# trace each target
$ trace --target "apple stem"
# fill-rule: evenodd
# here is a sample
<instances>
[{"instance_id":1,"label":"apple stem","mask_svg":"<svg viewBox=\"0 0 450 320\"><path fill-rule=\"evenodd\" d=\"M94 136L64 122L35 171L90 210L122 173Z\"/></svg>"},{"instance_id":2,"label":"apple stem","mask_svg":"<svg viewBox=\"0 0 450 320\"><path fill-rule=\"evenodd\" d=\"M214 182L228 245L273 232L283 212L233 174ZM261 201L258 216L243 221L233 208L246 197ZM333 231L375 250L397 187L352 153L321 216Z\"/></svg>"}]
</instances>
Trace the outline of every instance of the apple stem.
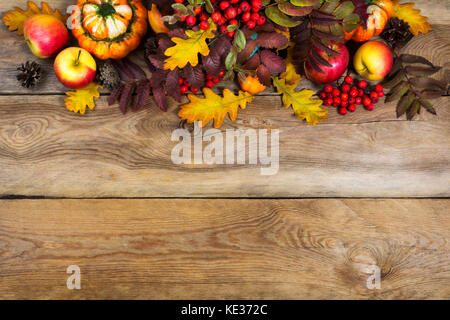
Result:
<instances>
[{"instance_id":1,"label":"apple stem","mask_svg":"<svg viewBox=\"0 0 450 320\"><path fill-rule=\"evenodd\" d=\"M82 51L80 50L78 54L77 58L75 62L75 66L78 66L80 58Z\"/></svg>"}]
</instances>

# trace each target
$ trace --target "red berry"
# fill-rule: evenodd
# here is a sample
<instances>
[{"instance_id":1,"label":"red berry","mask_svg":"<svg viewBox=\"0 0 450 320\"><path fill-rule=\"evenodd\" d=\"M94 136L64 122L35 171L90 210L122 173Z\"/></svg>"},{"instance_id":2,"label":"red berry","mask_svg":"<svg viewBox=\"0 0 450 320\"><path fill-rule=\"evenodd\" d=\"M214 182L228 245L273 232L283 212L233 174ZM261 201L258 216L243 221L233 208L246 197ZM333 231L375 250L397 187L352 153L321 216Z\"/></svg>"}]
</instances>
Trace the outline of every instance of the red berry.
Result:
<instances>
[{"instance_id":1,"label":"red berry","mask_svg":"<svg viewBox=\"0 0 450 320\"><path fill-rule=\"evenodd\" d=\"M323 93L320 93L320 98L323 99L321 100L326 99L327 95L325 92L321 92Z\"/></svg>"},{"instance_id":2,"label":"red berry","mask_svg":"<svg viewBox=\"0 0 450 320\"><path fill-rule=\"evenodd\" d=\"M363 99L363 105L367 107L368 106L373 103L372 102L372 101L369 97L365 96Z\"/></svg>"},{"instance_id":3,"label":"red berry","mask_svg":"<svg viewBox=\"0 0 450 320\"><path fill-rule=\"evenodd\" d=\"M227 1L221 1L219 5L220 9L223 11L224 11L228 8L230 7L230 3Z\"/></svg>"},{"instance_id":4,"label":"red berry","mask_svg":"<svg viewBox=\"0 0 450 320\"><path fill-rule=\"evenodd\" d=\"M351 76L346 76L344 81L348 84L352 84L354 80Z\"/></svg>"},{"instance_id":5,"label":"red berry","mask_svg":"<svg viewBox=\"0 0 450 320\"><path fill-rule=\"evenodd\" d=\"M233 38L235 34L235 31L231 31L227 33L227 35L229 38Z\"/></svg>"},{"instance_id":6,"label":"red berry","mask_svg":"<svg viewBox=\"0 0 450 320\"><path fill-rule=\"evenodd\" d=\"M378 94L376 92L372 92L370 95L370 98L373 100L378 99Z\"/></svg>"},{"instance_id":7,"label":"red berry","mask_svg":"<svg viewBox=\"0 0 450 320\"><path fill-rule=\"evenodd\" d=\"M373 111L374 107L374 105L372 104L370 104L364 108L366 108L366 110L371 111Z\"/></svg>"},{"instance_id":8,"label":"red berry","mask_svg":"<svg viewBox=\"0 0 450 320\"><path fill-rule=\"evenodd\" d=\"M341 104L342 107L347 107L349 105L348 101L342 101Z\"/></svg>"},{"instance_id":9,"label":"red berry","mask_svg":"<svg viewBox=\"0 0 450 320\"><path fill-rule=\"evenodd\" d=\"M341 104L341 99L339 97L335 97L333 101L335 105L336 104L338 105Z\"/></svg>"},{"instance_id":10,"label":"red berry","mask_svg":"<svg viewBox=\"0 0 450 320\"><path fill-rule=\"evenodd\" d=\"M362 89L366 88L368 84L367 83L366 81L362 80L358 83L358 87Z\"/></svg>"},{"instance_id":11,"label":"red berry","mask_svg":"<svg viewBox=\"0 0 450 320\"><path fill-rule=\"evenodd\" d=\"M355 103L358 104L362 104L362 98L360 97L356 97L355 99Z\"/></svg>"},{"instance_id":12,"label":"red berry","mask_svg":"<svg viewBox=\"0 0 450 320\"><path fill-rule=\"evenodd\" d=\"M345 92L346 93L350 91L350 86L347 84L343 84L341 88L342 92Z\"/></svg>"},{"instance_id":13,"label":"red berry","mask_svg":"<svg viewBox=\"0 0 450 320\"><path fill-rule=\"evenodd\" d=\"M219 74L219 77L223 77L225 74L224 70L223 72L222 70Z\"/></svg>"},{"instance_id":14,"label":"red berry","mask_svg":"<svg viewBox=\"0 0 450 320\"><path fill-rule=\"evenodd\" d=\"M348 106L348 110L351 112L357 111L356 110L356 105L354 104L352 104Z\"/></svg>"},{"instance_id":15,"label":"red berry","mask_svg":"<svg viewBox=\"0 0 450 320\"><path fill-rule=\"evenodd\" d=\"M364 91L361 89L359 89L358 92L358 96L363 97L364 95Z\"/></svg>"},{"instance_id":16,"label":"red berry","mask_svg":"<svg viewBox=\"0 0 450 320\"><path fill-rule=\"evenodd\" d=\"M338 97L342 94L341 93L339 89L333 89L333 91L332 92L334 97Z\"/></svg>"},{"instance_id":17,"label":"red berry","mask_svg":"<svg viewBox=\"0 0 450 320\"><path fill-rule=\"evenodd\" d=\"M255 21L251 20L250 19L247 23L247 27L250 29L252 29L256 27L256 25Z\"/></svg>"},{"instance_id":18,"label":"red berry","mask_svg":"<svg viewBox=\"0 0 450 320\"><path fill-rule=\"evenodd\" d=\"M197 16L198 15L202 12L202 8L200 7L194 7L194 12Z\"/></svg>"},{"instance_id":19,"label":"red berry","mask_svg":"<svg viewBox=\"0 0 450 320\"><path fill-rule=\"evenodd\" d=\"M227 17L229 19L234 19L236 17L237 13L236 9L232 7L231 7L227 9L225 13L225 17Z\"/></svg>"},{"instance_id":20,"label":"red berry","mask_svg":"<svg viewBox=\"0 0 450 320\"><path fill-rule=\"evenodd\" d=\"M328 86L325 86L324 90L326 93L330 93L334 90L333 89L331 85L326 85Z\"/></svg>"},{"instance_id":21,"label":"red berry","mask_svg":"<svg viewBox=\"0 0 450 320\"><path fill-rule=\"evenodd\" d=\"M216 84L221 82L221 79L219 78L215 78L214 77L213 82Z\"/></svg>"},{"instance_id":22,"label":"red berry","mask_svg":"<svg viewBox=\"0 0 450 320\"><path fill-rule=\"evenodd\" d=\"M186 19L186 23L190 26L194 26L196 23L196 18L193 16L188 16Z\"/></svg>"},{"instance_id":23,"label":"red berry","mask_svg":"<svg viewBox=\"0 0 450 320\"><path fill-rule=\"evenodd\" d=\"M356 88L355 90L351 90L350 92L350 96L354 98L356 98L358 95L358 91Z\"/></svg>"},{"instance_id":24,"label":"red berry","mask_svg":"<svg viewBox=\"0 0 450 320\"><path fill-rule=\"evenodd\" d=\"M356 100L355 98L351 97L348 99L349 104L355 104Z\"/></svg>"},{"instance_id":25,"label":"red berry","mask_svg":"<svg viewBox=\"0 0 450 320\"><path fill-rule=\"evenodd\" d=\"M252 3L252 9L255 11L260 11L258 10L262 9L262 7L263 5L261 0L253 0Z\"/></svg>"},{"instance_id":26,"label":"red berry","mask_svg":"<svg viewBox=\"0 0 450 320\"><path fill-rule=\"evenodd\" d=\"M181 76L179 79L179 84L180 86L184 84L184 80Z\"/></svg>"},{"instance_id":27,"label":"red berry","mask_svg":"<svg viewBox=\"0 0 450 320\"><path fill-rule=\"evenodd\" d=\"M327 106L331 106L333 104L333 100L331 99L325 99L324 101L324 105Z\"/></svg>"},{"instance_id":28,"label":"red berry","mask_svg":"<svg viewBox=\"0 0 450 320\"><path fill-rule=\"evenodd\" d=\"M191 92L195 94L195 93L199 92L199 88L191 88Z\"/></svg>"},{"instance_id":29,"label":"red berry","mask_svg":"<svg viewBox=\"0 0 450 320\"><path fill-rule=\"evenodd\" d=\"M208 22L206 21L202 21L199 25L202 30L207 30L209 27L210 26Z\"/></svg>"},{"instance_id":30,"label":"red berry","mask_svg":"<svg viewBox=\"0 0 450 320\"><path fill-rule=\"evenodd\" d=\"M184 94L188 92L189 88L189 87L185 85L183 86L182 86L180 90L181 90L181 94Z\"/></svg>"},{"instance_id":31,"label":"red berry","mask_svg":"<svg viewBox=\"0 0 450 320\"><path fill-rule=\"evenodd\" d=\"M378 92L382 92L384 88L379 84L375 86L375 91Z\"/></svg>"},{"instance_id":32,"label":"red berry","mask_svg":"<svg viewBox=\"0 0 450 320\"><path fill-rule=\"evenodd\" d=\"M250 10L250 4L246 1L242 2L240 5L240 9L244 12L246 12Z\"/></svg>"},{"instance_id":33,"label":"red berry","mask_svg":"<svg viewBox=\"0 0 450 320\"><path fill-rule=\"evenodd\" d=\"M349 95L346 93L342 93L340 97L341 97L341 100L346 101L349 99Z\"/></svg>"},{"instance_id":34,"label":"red berry","mask_svg":"<svg viewBox=\"0 0 450 320\"><path fill-rule=\"evenodd\" d=\"M379 91L381 92L378 92L378 95L381 99L381 97L385 97L383 96L385 95L383 91Z\"/></svg>"},{"instance_id":35,"label":"red berry","mask_svg":"<svg viewBox=\"0 0 450 320\"><path fill-rule=\"evenodd\" d=\"M251 18L251 13L249 12L244 12L246 13L242 14L241 18L243 22L248 22Z\"/></svg>"},{"instance_id":36,"label":"red berry","mask_svg":"<svg viewBox=\"0 0 450 320\"><path fill-rule=\"evenodd\" d=\"M340 108L339 110L339 114L344 115L346 115L348 111L346 108Z\"/></svg>"},{"instance_id":37,"label":"red berry","mask_svg":"<svg viewBox=\"0 0 450 320\"><path fill-rule=\"evenodd\" d=\"M215 87L214 86L214 85L213 81L209 80L206 82L206 87L211 88Z\"/></svg>"},{"instance_id":38,"label":"red berry","mask_svg":"<svg viewBox=\"0 0 450 320\"><path fill-rule=\"evenodd\" d=\"M218 23L220 20L222 16L221 15L219 12L214 12L211 16L212 20L216 23Z\"/></svg>"}]
</instances>

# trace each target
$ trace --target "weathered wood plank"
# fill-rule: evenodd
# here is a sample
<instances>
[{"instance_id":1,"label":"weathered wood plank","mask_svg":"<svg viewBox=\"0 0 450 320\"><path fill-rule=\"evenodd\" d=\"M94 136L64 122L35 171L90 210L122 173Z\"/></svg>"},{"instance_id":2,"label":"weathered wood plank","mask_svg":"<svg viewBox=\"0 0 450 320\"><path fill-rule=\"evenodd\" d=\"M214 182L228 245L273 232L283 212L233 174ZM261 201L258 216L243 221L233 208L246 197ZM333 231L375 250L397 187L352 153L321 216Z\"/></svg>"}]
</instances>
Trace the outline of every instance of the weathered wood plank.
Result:
<instances>
[{"instance_id":1,"label":"weathered wood plank","mask_svg":"<svg viewBox=\"0 0 450 320\"><path fill-rule=\"evenodd\" d=\"M446 299L450 298L449 215L449 200L326 200L44 200L0 201L0 299L318 299ZM81 269L81 290L69 291L66 286L68 265L78 265ZM370 275L366 268L376 264L381 270L381 290L369 290L365 284Z\"/></svg>"},{"instance_id":2,"label":"weathered wood plank","mask_svg":"<svg viewBox=\"0 0 450 320\"><path fill-rule=\"evenodd\" d=\"M0 73L2 76L2 85L0 88L0 94L58 94L68 91L57 80L53 75L52 64L53 60L39 60L48 76L45 79L39 86L32 90L21 88L18 84L15 78L17 65L31 59L36 59L31 53L22 39L18 37L15 33L9 32L4 24L0 22ZM450 67L448 58L450 55L450 28L446 25L434 25L436 31L423 36L416 37L408 46L405 50L411 53L422 55L428 58L432 59L433 63ZM447 6L440 1L433 3L433 1L416 1L418 7L430 16L432 24L450 24L450 17ZM53 6L62 10L74 2L70 0L58 0L52 2ZM0 15L2 16L15 5L10 2L0 2ZM130 58L144 66L141 56L143 52L139 51L132 54ZM307 80L303 80L302 87L317 89L318 86ZM227 82L218 86L218 90L224 87L236 88L235 83ZM22 7L26 4L26 0L14 1L14 3ZM268 89L264 94L274 94L272 89ZM443 77L443 71L439 76ZM433 14L438 11L440 14Z\"/></svg>"},{"instance_id":3,"label":"weathered wood plank","mask_svg":"<svg viewBox=\"0 0 450 320\"><path fill-rule=\"evenodd\" d=\"M46 96L0 97L0 195L52 196L59 197L277 197L440 197L449 195L450 167L449 97L443 97L438 103L438 117L424 113L412 122L395 119L395 106L391 104L379 107L373 114L362 110L344 118L331 111L329 121L315 127L311 127L293 117L291 111L283 108L278 97L259 97L246 110L240 111L238 121L233 123L227 120L223 129L280 129L280 170L275 176L260 176L260 165L173 165L170 154L178 142L171 142L171 132L179 126L176 104L171 105L168 113L163 113L154 106L147 106L143 111L122 116L117 107L107 107L103 97L95 111L82 116L66 111L63 106L63 97Z\"/></svg>"}]
</instances>

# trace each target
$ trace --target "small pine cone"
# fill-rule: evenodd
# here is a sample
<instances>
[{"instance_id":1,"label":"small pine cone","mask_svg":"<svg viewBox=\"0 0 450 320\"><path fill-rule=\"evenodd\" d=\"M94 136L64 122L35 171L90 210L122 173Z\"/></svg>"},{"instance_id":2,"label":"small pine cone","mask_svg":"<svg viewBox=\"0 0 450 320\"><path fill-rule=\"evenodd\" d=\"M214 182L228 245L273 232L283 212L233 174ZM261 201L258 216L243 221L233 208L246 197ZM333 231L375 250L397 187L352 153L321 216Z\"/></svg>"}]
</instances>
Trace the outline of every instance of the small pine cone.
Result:
<instances>
[{"instance_id":1,"label":"small pine cone","mask_svg":"<svg viewBox=\"0 0 450 320\"><path fill-rule=\"evenodd\" d=\"M17 71L21 71L20 72L17 76L17 80L20 82L23 87L28 88L33 87L37 84L38 84L41 79L41 67L37 62L31 61L27 61L26 63L17 68Z\"/></svg>"},{"instance_id":2,"label":"small pine cone","mask_svg":"<svg viewBox=\"0 0 450 320\"><path fill-rule=\"evenodd\" d=\"M397 18L393 18L389 20L389 21L380 36L394 49L400 49L403 47L412 39L413 35L410 30L410 27L408 23L404 21Z\"/></svg>"},{"instance_id":3,"label":"small pine cone","mask_svg":"<svg viewBox=\"0 0 450 320\"><path fill-rule=\"evenodd\" d=\"M97 82L102 85L111 90L115 88L120 84L121 80L119 75L115 68L111 62L112 61L108 61L104 62L99 66L96 78Z\"/></svg>"}]
</instances>

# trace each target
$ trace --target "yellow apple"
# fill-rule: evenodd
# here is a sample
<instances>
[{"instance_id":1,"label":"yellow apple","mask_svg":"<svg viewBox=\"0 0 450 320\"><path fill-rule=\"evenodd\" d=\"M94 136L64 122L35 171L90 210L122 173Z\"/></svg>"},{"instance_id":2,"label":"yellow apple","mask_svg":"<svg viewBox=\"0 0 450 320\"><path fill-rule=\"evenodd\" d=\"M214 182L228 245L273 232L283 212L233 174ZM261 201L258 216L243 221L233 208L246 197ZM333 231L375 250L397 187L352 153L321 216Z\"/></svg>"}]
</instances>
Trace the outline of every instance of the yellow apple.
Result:
<instances>
[{"instance_id":1,"label":"yellow apple","mask_svg":"<svg viewBox=\"0 0 450 320\"><path fill-rule=\"evenodd\" d=\"M59 81L65 86L72 89L79 89L85 87L94 80L96 73L96 62L90 53L84 49L76 47L71 47L64 50L56 57L54 65L54 71Z\"/></svg>"},{"instance_id":2,"label":"yellow apple","mask_svg":"<svg viewBox=\"0 0 450 320\"><path fill-rule=\"evenodd\" d=\"M367 80L377 81L381 80L387 76L391 70L393 65L393 57L391 49L384 43L377 41L369 41L362 45L357 51L353 59L354 67L357 73Z\"/></svg>"}]
</instances>

